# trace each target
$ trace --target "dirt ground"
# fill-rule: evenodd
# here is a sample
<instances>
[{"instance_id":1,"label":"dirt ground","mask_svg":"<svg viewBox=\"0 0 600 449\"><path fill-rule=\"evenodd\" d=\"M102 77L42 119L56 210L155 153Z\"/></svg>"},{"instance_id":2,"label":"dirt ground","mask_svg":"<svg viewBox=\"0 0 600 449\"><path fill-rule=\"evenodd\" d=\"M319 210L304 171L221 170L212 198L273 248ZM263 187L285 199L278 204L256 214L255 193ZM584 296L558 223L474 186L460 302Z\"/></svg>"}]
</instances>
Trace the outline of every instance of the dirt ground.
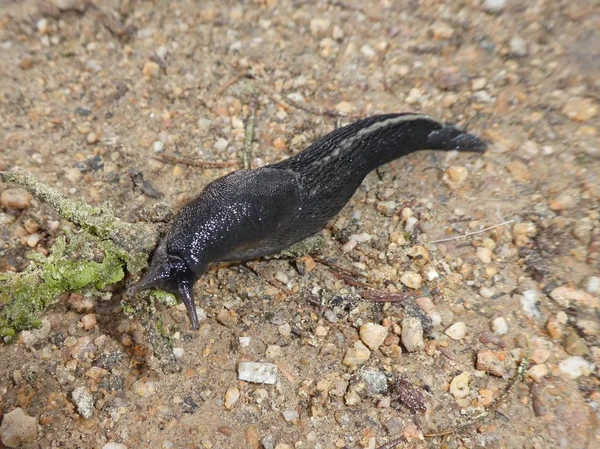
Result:
<instances>
[{"instance_id":1,"label":"dirt ground","mask_svg":"<svg viewBox=\"0 0 600 449\"><path fill-rule=\"evenodd\" d=\"M214 267L195 286L202 328L191 332L183 307L161 307L182 371L171 375L160 371L140 325L123 314L119 287L113 295L61 297L46 313L43 330L15 343L0 346L0 436L7 448L217 448L314 449L399 447L417 448L600 448L600 207L600 6L596 0L485 1L385 0L306 1L268 0L211 2L171 1L0 0L0 170L19 165L68 195L97 205L109 201L119 217L135 222L139 208L161 200L176 211L209 182L233 169L192 167L191 160L241 163L247 122L256 103L256 128L251 158L253 168L284 159L304 149L312 140L353 119L334 115L364 116L384 112L419 111L463 126L492 142L486 154L419 152L387 165L370 174L347 206L323 233L326 248L317 256ZM50 208L34 200L17 210L6 197L0 207L0 270L25 270L29 251L45 252L66 226ZM239 380L241 361L275 364L278 377L273 385ZM131 170L140 171L147 185L134 184Z\"/></svg>"}]
</instances>

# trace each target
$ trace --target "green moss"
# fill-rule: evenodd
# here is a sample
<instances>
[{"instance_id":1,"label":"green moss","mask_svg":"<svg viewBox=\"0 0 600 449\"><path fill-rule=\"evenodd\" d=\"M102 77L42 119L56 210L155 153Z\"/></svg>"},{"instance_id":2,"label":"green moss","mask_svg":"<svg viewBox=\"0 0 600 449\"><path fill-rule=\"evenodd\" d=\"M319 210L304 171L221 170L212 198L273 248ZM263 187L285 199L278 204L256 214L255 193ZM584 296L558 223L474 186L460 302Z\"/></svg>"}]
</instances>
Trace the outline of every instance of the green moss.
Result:
<instances>
[{"instance_id":1,"label":"green moss","mask_svg":"<svg viewBox=\"0 0 600 449\"><path fill-rule=\"evenodd\" d=\"M71 234L57 238L49 256L45 257L37 253L30 255L32 260L27 270L22 273L3 275L0 279L0 336L6 340L12 338L21 330L38 327L41 323L41 317L44 309L62 295L88 288L101 290L124 279L124 269L126 262L123 258L123 254L110 242L100 240L85 233Z\"/></svg>"}]
</instances>

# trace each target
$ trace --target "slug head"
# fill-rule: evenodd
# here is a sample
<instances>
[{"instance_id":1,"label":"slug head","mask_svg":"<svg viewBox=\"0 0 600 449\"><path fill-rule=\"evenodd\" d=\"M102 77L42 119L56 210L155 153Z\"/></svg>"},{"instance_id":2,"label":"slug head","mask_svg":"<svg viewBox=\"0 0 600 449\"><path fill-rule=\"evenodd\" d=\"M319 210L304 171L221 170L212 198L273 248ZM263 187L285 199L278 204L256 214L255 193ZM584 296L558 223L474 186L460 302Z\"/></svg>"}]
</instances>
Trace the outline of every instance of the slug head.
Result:
<instances>
[{"instance_id":1,"label":"slug head","mask_svg":"<svg viewBox=\"0 0 600 449\"><path fill-rule=\"evenodd\" d=\"M128 292L133 293L145 290L151 288L155 288L175 294L184 304L191 322L191 327L195 330L199 329L199 324L194 301L193 286L198 276L188 266L183 259L176 255L168 254L165 243L161 243L154 253L150 267L144 277L135 285L130 288Z\"/></svg>"}]
</instances>

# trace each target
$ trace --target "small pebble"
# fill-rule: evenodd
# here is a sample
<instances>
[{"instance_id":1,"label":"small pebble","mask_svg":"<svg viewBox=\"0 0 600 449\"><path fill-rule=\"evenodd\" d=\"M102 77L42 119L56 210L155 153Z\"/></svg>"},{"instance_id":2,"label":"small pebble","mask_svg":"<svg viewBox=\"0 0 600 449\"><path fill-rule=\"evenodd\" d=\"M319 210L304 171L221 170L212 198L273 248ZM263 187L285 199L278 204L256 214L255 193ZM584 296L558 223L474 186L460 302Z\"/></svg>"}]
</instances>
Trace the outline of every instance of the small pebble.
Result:
<instances>
[{"instance_id":1,"label":"small pebble","mask_svg":"<svg viewBox=\"0 0 600 449\"><path fill-rule=\"evenodd\" d=\"M240 397L240 392L238 388L236 387L229 387L225 394L224 401L224 405L226 409L231 410L238 401Z\"/></svg>"},{"instance_id":2,"label":"small pebble","mask_svg":"<svg viewBox=\"0 0 600 449\"><path fill-rule=\"evenodd\" d=\"M177 359L181 359L184 355L185 353L185 349L181 347L174 347L173 349L173 353L174 355Z\"/></svg>"},{"instance_id":3,"label":"small pebble","mask_svg":"<svg viewBox=\"0 0 600 449\"><path fill-rule=\"evenodd\" d=\"M5 446L13 448L21 447L35 441L38 437L38 426L36 418L28 415L24 412L22 408L18 407L4 415L0 427L0 439Z\"/></svg>"},{"instance_id":4,"label":"small pebble","mask_svg":"<svg viewBox=\"0 0 600 449\"><path fill-rule=\"evenodd\" d=\"M593 118L598 113L598 107L594 100L590 98L579 98L575 97L568 100L562 110L562 113L572 120L578 122L586 122Z\"/></svg>"},{"instance_id":5,"label":"small pebble","mask_svg":"<svg viewBox=\"0 0 600 449\"><path fill-rule=\"evenodd\" d=\"M356 341L353 347L348 349L345 356L343 360L344 365L348 366L351 368L355 368L359 365L365 363L370 357L371 353L367 346L366 346L360 341Z\"/></svg>"},{"instance_id":6,"label":"small pebble","mask_svg":"<svg viewBox=\"0 0 600 449\"><path fill-rule=\"evenodd\" d=\"M468 172L466 168L461 166L452 166L447 169L444 174L442 178L443 181L450 189L455 190L459 189L464 183L468 176Z\"/></svg>"},{"instance_id":7,"label":"small pebble","mask_svg":"<svg viewBox=\"0 0 600 449\"><path fill-rule=\"evenodd\" d=\"M153 61L148 61L144 64L143 68L142 73L145 79L149 80L153 77L157 76L160 72L160 65Z\"/></svg>"},{"instance_id":8,"label":"small pebble","mask_svg":"<svg viewBox=\"0 0 600 449\"><path fill-rule=\"evenodd\" d=\"M388 333L388 329L386 327L373 323L364 323L360 328L360 337L363 343L370 349L374 351L378 349L379 347L384 341Z\"/></svg>"},{"instance_id":9,"label":"small pebble","mask_svg":"<svg viewBox=\"0 0 600 449\"><path fill-rule=\"evenodd\" d=\"M417 273L410 271L406 271L401 275L400 280L403 284L412 289L419 289L422 284L422 277Z\"/></svg>"},{"instance_id":10,"label":"small pebble","mask_svg":"<svg viewBox=\"0 0 600 449\"><path fill-rule=\"evenodd\" d=\"M238 379L252 383L267 384L275 384L277 381L277 366L269 363L249 362L240 362L238 368Z\"/></svg>"},{"instance_id":11,"label":"small pebble","mask_svg":"<svg viewBox=\"0 0 600 449\"><path fill-rule=\"evenodd\" d=\"M282 412L282 414L286 422L290 422L294 423L298 421L299 417L299 415L298 411L294 410L286 410Z\"/></svg>"},{"instance_id":12,"label":"small pebble","mask_svg":"<svg viewBox=\"0 0 600 449\"><path fill-rule=\"evenodd\" d=\"M460 399L464 398L470 394L469 383L471 375L468 372L464 371L458 375L453 378L450 384L449 391L456 399Z\"/></svg>"},{"instance_id":13,"label":"small pebble","mask_svg":"<svg viewBox=\"0 0 600 449\"><path fill-rule=\"evenodd\" d=\"M594 296L582 290L578 290L567 286L560 286L551 291L550 297L563 307L568 308L574 303L578 307L589 309L596 309L600 308L600 298Z\"/></svg>"},{"instance_id":14,"label":"small pebble","mask_svg":"<svg viewBox=\"0 0 600 449\"><path fill-rule=\"evenodd\" d=\"M543 364L537 364L539 365L535 365L528 369L527 374L534 382L538 382L539 383L543 378L549 374L549 371L547 365Z\"/></svg>"},{"instance_id":15,"label":"small pebble","mask_svg":"<svg viewBox=\"0 0 600 449\"><path fill-rule=\"evenodd\" d=\"M109 442L102 447L102 449L128 449L126 448L128 447L123 444L119 443Z\"/></svg>"},{"instance_id":16,"label":"small pebble","mask_svg":"<svg viewBox=\"0 0 600 449\"><path fill-rule=\"evenodd\" d=\"M156 393L156 384L154 381L147 379L139 379L131 385L131 390L136 394L141 397L145 397L150 396Z\"/></svg>"},{"instance_id":17,"label":"small pebble","mask_svg":"<svg viewBox=\"0 0 600 449\"><path fill-rule=\"evenodd\" d=\"M492 259L492 252L489 248L483 247L478 247L476 252L477 256L480 260L482 263L487 264L491 263Z\"/></svg>"},{"instance_id":18,"label":"small pebble","mask_svg":"<svg viewBox=\"0 0 600 449\"><path fill-rule=\"evenodd\" d=\"M510 41L509 46L509 50L511 55L517 57L525 57L528 53L527 42L522 38L518 36L514 36Z\"/></svg>"},{"instance_id":19,"label":"small pebble","mask_svg":"<svg viewBox=\"0 0 600 449\"><path fill-rule=\"evenodd\" d=\"M445 330L445 334L454 340L460 340L465 337L466 333L466 324L463 322L457 322L452 325Z\"/></svg>"},{"instance_id":20,"label":"small pebble","mask_svg":"<svg viewBox=\"0 0 600 449\"><path fill-rule=\"evenodd\" d=\"M506 321L504 317L499 317L495 319L491 322L491 327L493 331L496 335L504 335L508 333L508 326Z\"/></svg>"},{"instance_id":21,"label":"small pebble","mask_svg":"<svg viewBox=\"0 0 600 449\"><path fill-rule=\"evenodd\" d=\"M561 374L570 379L576 379L582 376L588 376L594 371L595 367L594 363L589 362L580 356L572 356L564 360L559 363L559 370Z\"/></svg>"},{"instance_id":22,"label":"small pebble","mask_svg":"<svg viewBox=\"0 0 600 449\"><path fill-rule=\"evenodd\" d=\"M71 395L73 401L77 407L78 413L84 418L88 419L93 415L94 407L94 398L91 392L84 386L75 388L72 392Z\"/></svg>"},{"instance_id":23,"label":"small pebble","mask_svg":"<svg viewBox=\"0 0 600 449\"><path fill-rule=\"evenodd\" d=\"M500 13L504 10L506 6L507 0L485 0L483 4L482 5L482 9L487 12L495 14Z\"/></svg>"},{"instance_id":24,"label":"small pebble","mask_svg":"<svg viewBox=\"0 0 600 449\"><path fill-rule=\"evenodd\" d=\"M11 188L4 190L0 196L0 203L5 207L12 209L22 210L27 209L31 206L31 202L33 198L31 194L24 189L20 188Z\"/></svg>"},{"instance_id":25,"label":"small pebble","mask_svg":"<svg viewBox=\"0 0 600 449\"><path fill-rule=\"evenodd\" d=\"M331 25L331 21L329 19L321 18L314 18L310 20L309 28L312 34L316 36L328 31Z\"/></svg>"},{"instance_id":26,"label":"small pebble","mask_svg":"<svg viewBox=\"0 0 600 449\"><path fill-rule=\"evenodd\" d=\"M92 330L96 327L97 323L96 314L92 313L85 315L81 318L81 321L85 330Z\"/></svg>"},{"instance_id":27,"label":"small pebble","mask_svg":"<svg viewBox=\"0 0 600 449\"><path fill-rule=\"evenodd\" d=\"M29 235L26 240L27 247L28 246L32 248L36 247L39 242L41 238L41 237L39 234L35 233L30 235Z\"/></svg>"},{"instance_id":28,"label":"small pebble","mask_svg":"<svg viewBox=\"0 0 600 449\"><path fill-rule=\"evenodd\" d=\"M506 354L502 351L495 352L488 349L484 349L477 353L477 370L486 372L495 376L502 377L505 372L505 364Z\"/></svg>"},{"instance_id":29,"label":"small pebble","mask_svg":"<svg viewBox=\"0 0 600 449\"><path fill-rule=\"evenodd\" d=\"M537 229L534 223L530 222L524 222L522 223L518 223L514 225L512 230L513 240L516 246L521 247L526 246L529 242L531 237L535 236L537 233Z\"/></svg>"},{"instance_id":30,"label":"small pebble","mask_svg":"<svg viewBox=\"0 0 600 449\"><path fill-rule=\"evenodd\" d=\"M541 314L538 308L538 304L541 294L536 290L531 289L523 292L520 297L520 301L521 307L523 311L528 317L535 318L540 318Z\"/></svg>"},{"instance_id":31,"label":"small pebble","mask_svg":"<svg viewBox=\"0 0 600 449\"><path fill-rule=\"evenodd\" d=\"M291 335L292 331L291 325L287 323L284 323L278 327L278 332L284 337L288 337Z\"/></svg>"},{"instance_id":32,"label":"small pebble","mask_svg":"<svg viewBox=\"0 0 600 449\"><path fill-rule=\"evenodd\" d=\"M425 346L423 334L423 329L421 321L415 317L408 317L402 320L401 329L401 339L402 343L407 350L407 351L412 352L418 351L424 349Z\"/></svg>"}]
</instances>

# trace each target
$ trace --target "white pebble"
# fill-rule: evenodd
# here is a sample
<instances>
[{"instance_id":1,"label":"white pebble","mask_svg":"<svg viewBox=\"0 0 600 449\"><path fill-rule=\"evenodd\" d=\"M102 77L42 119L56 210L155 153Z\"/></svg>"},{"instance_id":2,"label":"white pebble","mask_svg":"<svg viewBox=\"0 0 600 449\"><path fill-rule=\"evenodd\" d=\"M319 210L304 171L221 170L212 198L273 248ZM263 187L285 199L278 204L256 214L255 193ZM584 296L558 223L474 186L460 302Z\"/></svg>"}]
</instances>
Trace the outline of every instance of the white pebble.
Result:
<instances>
[{"instance_id":1,"label":"white pebble","mask_svg":"<svg viewBox=\"0 0 600 449\"><path fill-rule=\"evenodd\" d=\"M160 153L164 151L164 146L165 146L163 142L159 140L153 142L152 148L155 154L156 153Z\"/></svg>"},{"instance_id":2,"label":"white pebble","mask_svg":"<svg viewBox=\"0 0 600 449\"><path fill-rule=\"evenodd\" d=\"M460 340L465 337L466 333L466 324L463 322L457 322L452 325L445 330L445 334L454 340Z\"/></svg>"},{"instance_id":3,"label":"white pebble","mask_svg":"<svg viewBox=\"0 0 600 449\"><path fill-rule=\"evenodd\" d=\"M477 256L480 260L481 262L485 264L489 264L491 262L492 258L492 251L488 248L484 247L481 247L477 248Z\"/></svg>"},{"instance_id":4,"label":"white pebble","mask_svg":"<svg viewBox=\"0 0 600 449\"><path fill-rule=\"evenodd\" d=\"M174 347L173 350L173 354L174 354L176 358L180 359L183 357L185 350L184 352L184 348L178 347Z\"/></svg>"},{"instance_id":5,"label":"white pebble","mask_svg":"<svg viewBox=\"0 0 600 449\"><path fill-rule=\"evenodd\" d=\"M225 394L224 401L224 405L226 409L231 410L235 404L236 404L240 397L240 392L238 388L236 387L229 387Z\"/></svg>"},{"instance_id":6,"label":"white pebble","mask_svg":"<svg viewBox=\"0 0 600 449\"><path fill-rule=\"evenodd\" d=\"M470 373L465 371L458 375L453 378L450 384L450 392L456 399L460 399L464 398L469 395L470 391L469 387Z\"/></svg>"},{"instance_id":7,"label":"white pebble","mask_svg":"<svg viewBox=\"0 0 600 449\"><path fill-rule=\"evenodd\" d=\"M416 217L412 216L406 220L405 229L406 232L412 232L417 224L418 223L418 219Z\"/></svg>"},{"instance_id":8,"label":"white pebble","mask_svg":"<svg viewBox=\"0 0 600 449\"><path fill-rule=\"evenodd\" d=\"M537 307L538 299L540 294L535 290L525 290L521 296L520 301L523 312L528 316L532 318L540 318L541 314Z\"/></svg>"},{"instance_id":9,"label":"white pebble","mask_svg":"<svg viewBox=\"0 0 600 449\"><path fill-rule=\"evenodd\" d=\"M586 285L586 289L588 293L597 295L600 294L600 276L592 276L587 280Z\"/></svg>"},{"instance_id":10,"label":"white pebble","mask_svg":"<svg viewBox=\"0 0 600 449\"><path fill-rule=\"evenodd\" d=\"M501 12L505 9L507 1L505 0L485 0L482 6L483 10L490 13L499 13Z\"/></svg>"},{"instance_id":11,"label":"white pebble","mask_svg":"<svg viewBox=\"0 0 600 449\"><path fill-rule=\"evenodd\" d=\"M409 352L414 352L424 348L423 329L421 321L415 317L409 317L402 320L401 339L402 343Z\"/></svg>"},{"instance_id":12,"label":"white pebble","mask_svg":"<svg viewBox=\"0 0 600 449\"><path fill-rule=\"evenodd\" d=\"M222 138L220 138L215 142L214 147L215 149L219 151L225 150L228 147L229 143L226 139Z\"/></svg>"},{"instance_id":13,"label":"white pebble","mask_svg":"<svg viewBox=\"0 0 600 449\"><path fill-rule=\"evenodd\" d=\"M239 343L241 347L247 347L250 345L252 338L248 336L242 336L244 337L239 337Z\"/></svg>"},{"instance_id":14,"label":"white pebble","mask_svg":"<svg viewBox=\"0 0 600 449\"><path fill-rule=\"evenodd\" d=\"M563 374L568 378L572 379L576 379L582 376L588 376L594 371L595 367L594 363L589 362L580 356L572 356L564 360L559 363L559 371Z\"/></svg>"},{"instance_id":15,"label":"white pebble","mask_svg":"<svg viewBox=\"0 0 600 449\"><path fill-rule=\"evenodd\" d=\"M109 442L102 447L102 449L128 449L126 448L128 447L123 444L119 443Z\"/></svg>"},{"instance_id":16,"label":"white pebble","mask_svg":"<svg viewBox=\"0 0 600 449\"><path fill-rule=\"evenodd\" d=\"M508 326L506 320L502 317L498 317L492 321L491 327L495 334L500 335L504 335L508 333Z\"/></svg>"},{"instance_id":17,"label":"white pebble","mask_svg":"<svg viewBox=\"0 0 600 449\"><path fill-rule=\"evenodd\" d=\"M277 366L269 363L249 362L240 362L238 369L238 378L241 380L254 383L269 384L275 384L277 381Z\"/></svg>"},{"instance_id":18,"label":"white pebble","mask_svg":"<svg viewBox=\"0 0 600 449\"><path fill-rule=\"evenodd\" d=\"M363 342L369 349L373 350L377 350L384 341L388 334L388 330L386 327L379 325L375 323L364 323L360 328L360 337Z\"/></svg>"}]
</instances>

